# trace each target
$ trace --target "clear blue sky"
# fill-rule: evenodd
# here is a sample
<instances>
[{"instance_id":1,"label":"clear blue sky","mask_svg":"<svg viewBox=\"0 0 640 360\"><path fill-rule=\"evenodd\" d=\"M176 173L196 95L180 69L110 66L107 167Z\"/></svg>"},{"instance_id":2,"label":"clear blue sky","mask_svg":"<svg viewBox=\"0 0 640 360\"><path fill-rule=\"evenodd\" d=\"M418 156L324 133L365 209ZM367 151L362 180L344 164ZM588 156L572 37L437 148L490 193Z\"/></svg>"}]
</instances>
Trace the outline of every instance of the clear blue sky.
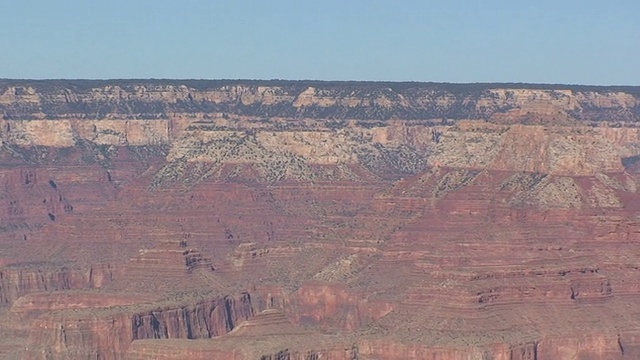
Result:
<instances>
[{"instance_id":1,"label":"clear blue sky","mask_svg":"<svg viewBox=\"0 0 640 360\"><path fill-rule=\"evenodd\" d=\"M176 78L372 80L458 82L517 82L640 85L640 0L262 0L0 0L0 78Z\"/></svg>"}]
</instances>

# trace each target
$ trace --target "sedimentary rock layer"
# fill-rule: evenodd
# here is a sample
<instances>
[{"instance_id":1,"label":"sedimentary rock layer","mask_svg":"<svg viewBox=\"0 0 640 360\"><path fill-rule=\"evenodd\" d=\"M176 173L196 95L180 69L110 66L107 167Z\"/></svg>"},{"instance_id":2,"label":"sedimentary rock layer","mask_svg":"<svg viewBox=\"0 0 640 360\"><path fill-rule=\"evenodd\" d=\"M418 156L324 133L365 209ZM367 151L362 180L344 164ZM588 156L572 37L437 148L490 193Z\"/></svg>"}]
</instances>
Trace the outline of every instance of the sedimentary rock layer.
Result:
<instances>
[{"instance_id":1,"label":"sedimentary rock layer","mask_svg":"<svg viewBox=\"0 0 640 360\"><path fill-rule=\"evenodd\" d=\"M640 235L640 145L638 88L487 84L483 85L219 81L34 81L0 80L0 335L0 358L55 359L255 359L554 359L634 359L640 357L638 342Z\"/></svg>"},{"instance_id":2,"label":"sedimentary rock layer","mask_svg":"<svg viewBox=\"0 0 640 360\"><path fill-rule=\"evenodd\" d=\"M0 105L5 119L62 119L67 118L100 119L118 118L129 119L143 118L154 119L197 114L206 119L217 113L230 113L238 115L265 118L316 118L337 120L350 119L374 120L399 119L492 119L509 122L527 121L574 120L597 121L602 120L637 121L639 117L640 94L637 87L606 87L512 84L381 83L369 82L255 81L157 80L114 80L98 81L84 80L36 81L0 80Z\"/></svg>"}]
</instances>

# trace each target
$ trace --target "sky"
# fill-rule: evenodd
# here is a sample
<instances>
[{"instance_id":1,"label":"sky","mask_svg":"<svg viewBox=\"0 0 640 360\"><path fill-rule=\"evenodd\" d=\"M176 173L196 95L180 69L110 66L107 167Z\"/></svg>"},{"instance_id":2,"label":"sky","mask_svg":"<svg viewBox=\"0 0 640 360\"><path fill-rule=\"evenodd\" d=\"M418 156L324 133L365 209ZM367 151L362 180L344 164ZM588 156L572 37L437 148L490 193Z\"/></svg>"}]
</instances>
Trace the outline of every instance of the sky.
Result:
<instances>
[{"instance_id":1,"label":"sky","mask_svg":"<svg viewBox=\"0 0 640 360\"><path fill-rule=\"evenodd\" d=\"M640 85L640 0L630 0L285 0L0 0L0 78L30 78L104 79L123 78L235 79L283 79L467 82L516 82L606 85Z\"/></svg>"}]
</instances>

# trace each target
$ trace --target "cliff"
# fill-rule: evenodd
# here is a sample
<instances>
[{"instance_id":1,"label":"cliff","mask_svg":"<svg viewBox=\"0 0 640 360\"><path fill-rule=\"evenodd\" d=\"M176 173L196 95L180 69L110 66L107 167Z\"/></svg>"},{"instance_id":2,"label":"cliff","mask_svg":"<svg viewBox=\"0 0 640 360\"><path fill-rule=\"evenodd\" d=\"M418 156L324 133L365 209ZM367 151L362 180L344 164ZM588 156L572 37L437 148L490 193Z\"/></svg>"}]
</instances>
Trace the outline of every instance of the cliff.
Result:
<instances>
[{"instance_id":1,"label":"cliff","mask_svg":"<svg viewBox=\"0 0 640 360\"><path fill-rule=\"evenodd\" d=\"M453 84L417 83L282 81L132 80L60 80L56 81L0 80L0 107L5 119L19 120L50 119L154 119L199 114L206 119L217 113L227 113L250 117L269 118L295 118L381 120L394 119L417 120L448 119L490 119L509 122L570 121L612 121L635 122L640 119L640 92L637 87L603 87L517 84Z\"/></svg>"},{"instance_id":2,"label":"cliff","mask_svg":"<svg viewBox=\"0 0 640 360\"><path fill-rule=\"evenodd\" d=\"M143 305L125 305L126 300L117 306L117 295L112 295L108 303L88 305L81 309L55 311L38 319L31 330L29 344L24 355L25 359L122 359L133 340L148 339L198 339L219 336L232 330L241 321L252 315L254 311L249 296L242 296L237 299L231 297L213 298L197 300L190 298L181 300L189 305L182 305L160 302Z\"/></svg>"},{"instance_id":3,"label":"cliff","mask_svg":"<svg viewBox=\"0 0 640 360\"><path fill-rule=\"evenodd\" d=\"M103 266L96 266L86 269L62 267L54 268L45 263L43 264L30 264L30 266L9 266L0 270L0 307L10 306L14 301L30 293L46 291L67 290L90 288L99 288L108 284L112 281L116 272L107 265Z\"/></svg>"},{"instance_id":4,"label":"cliff","mask_svg":"<svg viewBox=\"0 0 640 360\"><path fill-rule=\"evenodd\" d=\"M638 343L640 203L640 91L638 87L595 87L554 85L240 81L119 80L107 81L42 81L0 80L0 323L0 359L180 359L184 358L267 359L551 359L635 359L640 354Z\"/></svg>"}]
</instances>

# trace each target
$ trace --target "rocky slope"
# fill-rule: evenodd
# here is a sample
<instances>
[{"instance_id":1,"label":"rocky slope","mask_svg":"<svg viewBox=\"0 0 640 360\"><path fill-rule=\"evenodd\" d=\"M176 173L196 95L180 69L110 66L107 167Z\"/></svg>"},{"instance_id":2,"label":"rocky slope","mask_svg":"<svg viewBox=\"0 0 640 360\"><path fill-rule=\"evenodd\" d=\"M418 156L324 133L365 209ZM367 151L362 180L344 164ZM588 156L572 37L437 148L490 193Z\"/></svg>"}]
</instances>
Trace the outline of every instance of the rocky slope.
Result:
<instances>
[{"instance_id":1,"label":"rocky slope","mask_svg":"<svg viewBox=\"0 0 640 360\"><path fill-rule=\"evenodd\" d=\"M101 81L0 81L0 279L0 358L13 359L410 359L638 359L640 284L637 279L640 231L640 89L635 87L599 87L511 84L449 84L135 80Z\"/></svg>"}]
</instances>

